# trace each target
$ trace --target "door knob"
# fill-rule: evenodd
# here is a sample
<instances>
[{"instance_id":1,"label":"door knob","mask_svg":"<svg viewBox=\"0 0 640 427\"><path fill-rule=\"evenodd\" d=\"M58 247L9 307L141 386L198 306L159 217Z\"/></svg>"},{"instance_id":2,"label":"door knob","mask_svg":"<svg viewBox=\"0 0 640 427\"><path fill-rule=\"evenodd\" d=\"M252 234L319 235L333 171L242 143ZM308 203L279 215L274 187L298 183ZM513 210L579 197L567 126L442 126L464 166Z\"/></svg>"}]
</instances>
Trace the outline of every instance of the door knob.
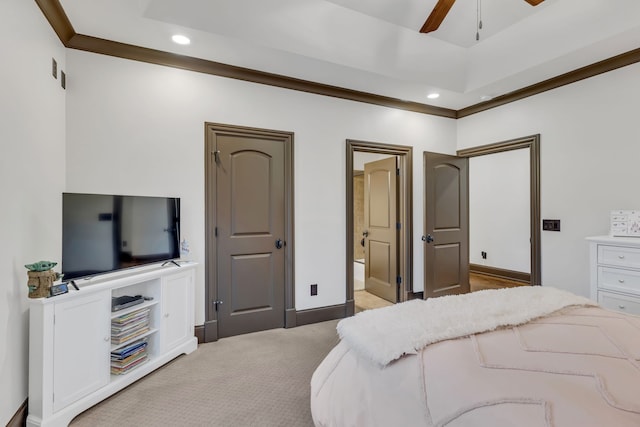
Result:
<instances>
[{"instance_id":1,"label":"door knob","mask_svg":"<svg viewBox=\"0 0 640 427\"><path fill-rule=\"evenodd\" d=\"M365 230L365 232L364 230L362 234L364 237L368 237L369 233L369 232Z\"/></svg>"},{"instance_id":2,"label":"door knob","mask_svg":"<svg viewBox=\"0 0 640 427\"><path fill-rule=\"evenodd\" d=\"M434 238L429 234L428 233L425 237L423 234L422 239L422 241L425 241L426 243L430 243L434 241Z\"/></svg>"},{"instance_id":3,"label":"door knob","mask_svg":"<svg viewBox=\"0 0 640 427\"><path fill-rule=\"evenodd\" d=\"M283 240L279 239L277 239L275 243L275 247L278 249L281 249L284 245L285 244Z\"/></svg>"}]
</instances>

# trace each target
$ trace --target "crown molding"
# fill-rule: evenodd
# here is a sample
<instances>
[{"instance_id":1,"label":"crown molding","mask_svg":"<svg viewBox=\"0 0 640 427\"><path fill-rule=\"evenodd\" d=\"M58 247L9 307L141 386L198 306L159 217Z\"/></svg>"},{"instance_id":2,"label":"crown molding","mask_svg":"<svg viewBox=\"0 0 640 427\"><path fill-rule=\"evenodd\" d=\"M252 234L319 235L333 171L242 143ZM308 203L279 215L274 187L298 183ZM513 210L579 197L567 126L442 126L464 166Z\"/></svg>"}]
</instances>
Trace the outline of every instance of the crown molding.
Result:
<instances>
[{"instance_id":1,"label":"crown molding","mask_svg":"<svg viewBox=\"0 0 640 427\"><path fill-rule=\"evenodd\" d=\"M516 101L531 96L566 85L620 68L629 65L640 62L640 48L627 52L595 63L560 75L526 87L495 98L491 100L467 107L457 111L457 118L462 118L483 111Z\"/></svg>"},{"instance_id":2,"label":"crown molding","mask_svg":"<svg viewBox=\"0 0 640 427\"><path fill-rule=\"evenodd\" d=\"M456 118L455 110L368 93L265 72L167 52L98 38L79 34L75 34L69 41L66 47L79 50L171 67L272 86L371 104L449 118Z\"/></svg>"},{"instance_id":3,"label":"crown molding","mask_svg":"<svg viewBox=\"0 0 640 427\"><path fill-rule=\"evenodd\" d=\"M629 65L640 62L640 48L595 63L511 92L488 101L472 105L459 110L445 108L319 83L216 62L113 41L76 33L59 0L34 0L37 4L64 46L68 48L198 72L321 95L425 114L455 119L462 118L588 78Z\"/></svg>"},{"instance_id":4,"label":"crown molding","mask_svg":"<svg viewBox=\"0 0 640 427\"><path fill-rule=\"evenodd\" d=\"M35 0L36 4L37 4L62 43L66 46L68 42L76 33L71 23L61 5L59 0Z\"/></svg>"}]
</instances>

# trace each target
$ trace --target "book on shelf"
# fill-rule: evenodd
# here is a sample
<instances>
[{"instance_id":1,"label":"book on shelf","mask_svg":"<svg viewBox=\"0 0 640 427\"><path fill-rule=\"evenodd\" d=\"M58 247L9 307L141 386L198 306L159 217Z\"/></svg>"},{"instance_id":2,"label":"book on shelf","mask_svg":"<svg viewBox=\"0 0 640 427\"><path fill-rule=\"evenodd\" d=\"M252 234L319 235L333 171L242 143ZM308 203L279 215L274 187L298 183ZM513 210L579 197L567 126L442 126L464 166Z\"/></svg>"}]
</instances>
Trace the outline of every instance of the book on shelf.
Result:
<instances>
[{"instance_id":1,"label":"book on shelf","mask_svg":"<svg viewBox=\"0 0 640 427\"><path fill-rule=\"evenodd\" d=\"M137 319L142 318L149 315L150 309L149 307L145 307L120 316L117 316L112 319L112 324L119 324L117 325L125 324L136 321Z\"/></svg>"},{"instance_id":2,"label":"book on shelf","mask_svg":"<svg viewBox=\"0 0 640 427\"><path fill-rule=\"evenodd\" d=\"M148 355L147 350L148 342L146 338L143 338L111 352L111 373L115 375L120 375L128 372L148 360Z\"/></svg>"},{"instance_id":3,"label":"book on shelf","mask_svg":"<svg viewBox=\"0 0 640 427\"><path fill-rule=\"evenodd\" d=\"M141 348L145 348L148 344L147 338L142 338L120 348L111 351L111 357L125 358L134 352Z\"/></svg>"},{"instance_id":4,"label":"book on shelf","mask_svg":"<svg viewBox=\"0 0 640 427\"><path fill-rule=\"evenodd\" d=\"M119 316L113 318L111 324L111 343L117 345L118 345L136 338L144 334L150 330L150 308L147 307Z\"/></svg>"},{"instance_id":5,"label":"book on shelf","mask_svg":"<svg viewBox=\"0 0 640 427\"><path fill-rule=\"evenodd\" d=\"M124 335L112 335L111 339L111 343L118 345L133 339L140 336L144 334L150 330L148 326L134 330Z\"/></svg>"},{"instance_id":6,"label":"book on shelf","mask_svg":"<svg viewBox=\"0 0 640 427\"><path fill-rule=\"evenodd\" d=\"M138 359L141 355L146 354L146 347L141 347L124 357L112 355L111 358L111 365L114 366L121 366L119 367L125 366Z\"/></svg>"},{"instance_id":7,"label":"book on shelf","mask_svg":"<svg viewBox=\"0 0 640 427\"><path fill-rule=\"evenodd\" d=\"M146 353L136 360L125 366L116 366L112 365L110 370L112 375L121 375L126 373L130 371L148 360Z\"/></svg>"},{"instance_id":8,"label":"book on shelf","mask_svg":"<svg viewBox=\"0 0 640 427\"><path fill-rule=\"evenodd\" d=\"M149 325L149 318L144 318L137 321L124 326L112 325L111 330L112 334L118 335L122 335L134 330L138 329L143 328Z\"/></svg>"}]
</instances>

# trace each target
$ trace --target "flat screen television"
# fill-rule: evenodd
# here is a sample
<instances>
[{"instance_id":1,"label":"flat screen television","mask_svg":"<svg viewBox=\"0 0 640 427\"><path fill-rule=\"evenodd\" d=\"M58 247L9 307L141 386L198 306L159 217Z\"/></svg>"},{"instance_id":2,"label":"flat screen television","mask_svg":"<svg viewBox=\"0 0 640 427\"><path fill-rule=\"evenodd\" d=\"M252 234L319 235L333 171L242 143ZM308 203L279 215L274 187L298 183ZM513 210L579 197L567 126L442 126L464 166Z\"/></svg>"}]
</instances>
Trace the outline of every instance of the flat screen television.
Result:
<instances>
[{"instance_id":1,"label":"flat screen television","mask_svg":"<svg viewBox=\"0 0 640 427\"><path fill-rule=\"evenodd\" d=\"M61 270L66 281L92 276L147 264L173 260L179 258L180 198L118 195L63 193L62 236L62 263Z\"/></svg>"}]
</instances>

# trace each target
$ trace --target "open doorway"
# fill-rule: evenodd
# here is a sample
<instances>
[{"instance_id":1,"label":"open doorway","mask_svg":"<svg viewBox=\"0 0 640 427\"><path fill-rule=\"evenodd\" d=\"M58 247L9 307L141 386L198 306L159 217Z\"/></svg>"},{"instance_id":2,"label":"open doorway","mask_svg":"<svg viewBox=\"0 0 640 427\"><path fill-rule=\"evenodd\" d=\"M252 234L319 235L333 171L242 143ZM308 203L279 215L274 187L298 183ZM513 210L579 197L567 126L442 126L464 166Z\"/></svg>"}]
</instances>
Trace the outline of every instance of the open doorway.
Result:
<instances>
[{"instance_id":1,"label":"open doorway","mask_svg":"<svg viewBox=\"0 0 640 427\"><path fill-rule=\"evenodd\" d=\"M346 294L347 316L364 309L380 307L409 299L411 290L411 241L412 147L407 147L351 140L347 140L347 184L347 261Z\"/></svg>"},{"instance_id":2,"label":"open doorway","mask_svg":"<svg viewBox=\"0 0 640 427\"><path fill-rule=\"evenodd\" d=\"M470 188L470 262L469 267L473 289L477 289L523 285L541 285L540 241L540 135L533 135L516 139L458 151L457 155L469 158ZM478 188L483 186L492 188L491 195L487 198L487 192ZM485 248L492 240L494 245L492 250L494 254ZM473 200L482 197L482 201Z\"/></svg>"},{"instance_id":3,"label":"open doorway","mask_svg":"<svg viewBox=\"0 0 640 427\"><path fill-rule=\"evenodd\" d=\"M530 175L529 148L516 149L469 158L469 279L471 292L480 290L529 285L531 268L530 257Z\"/></svg>"},{"instance_id":4,"label":"open doorway","mask_svg":"<svg viewBox=\"0 0 640 427\"><path fill-rule=\"evenodd\" d=\"M398 301L397 271L398 253L398 230L395 225L399 222L399 183L397 171L399 166L399 156L385 154L361 152L355 151L354 156L353 198L354 216L354 296L355 312L392 305Z\"/></svg>"},{"instance_id":5,"label":"open doorway","mask_svg":"<svg viewBox=\"0 0 640 427\"><path fill-rule=\"evenodd\" d=\"M516 150L525 149L529 164L528 192L526 188L521 189L529 194L529 239L530 273L526 284L541 285L540 246L540 163L539 134L526 137L458 151L456 156L425 152L425 234L422 238L425 243L425 298L457 293L469 292L469 222L468 163L471 158Z\"/></svg>"}]
</instances>

